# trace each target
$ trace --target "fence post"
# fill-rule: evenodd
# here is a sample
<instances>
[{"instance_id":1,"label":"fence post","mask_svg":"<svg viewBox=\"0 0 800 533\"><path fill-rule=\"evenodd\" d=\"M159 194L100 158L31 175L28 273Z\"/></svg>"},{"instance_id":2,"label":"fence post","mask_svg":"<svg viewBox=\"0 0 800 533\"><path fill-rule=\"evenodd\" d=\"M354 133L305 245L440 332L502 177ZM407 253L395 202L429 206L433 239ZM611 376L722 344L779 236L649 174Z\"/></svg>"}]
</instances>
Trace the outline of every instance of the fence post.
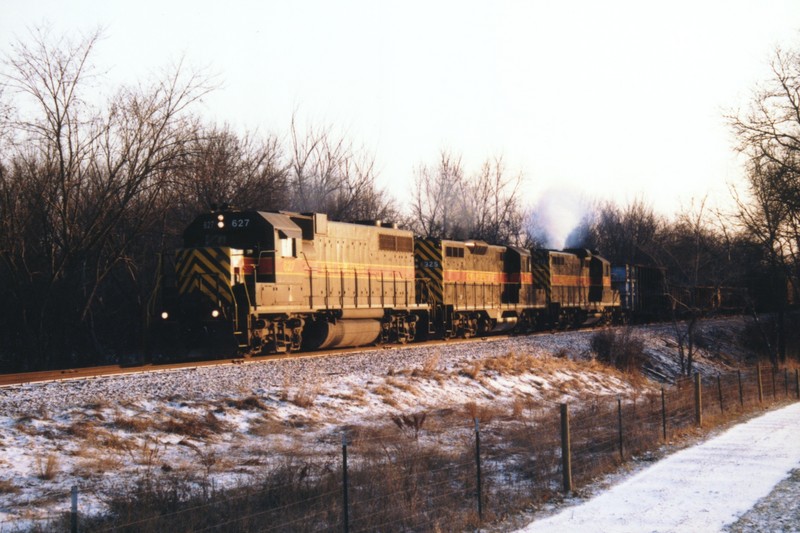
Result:
<instances>
[{"instance_id":1,"label":"fence post","mask_svg":"<svg viewBox=\"0 0 800 533\"><path fill-rule=\"evenodd\" d=\"M665 442L667 439L667 424L666 407L665 390L663 386L661 388L662 418L662 426L663 438Z\"/></svg>"},{"instance_id":2,"label":"fence post","mask_svg":"<svg viewBox=\"0 0 800 533\"><path fill-rule=\"evenodd\" d=\"M617 401L618 403L618 423L619 443L619 447L620 461L624 462L623 437L623 422L621 402L621 398L618 397Z\"/></svg>"},{"instance_id":3,"label":"fence post","mask_svg":"<svg viewBox=\"0 0 800 533\"><path fill-rule=\"evenodd\" d=\"M343 469L343 528L345 533L349 533L349 512L348 473L347 450L347 442L346 433L342 431L342 447Z\"/></svg>"},{"instance_id":4,"label":"fence post","mask_svg":"<svg viewBox=\"0 0 800 533\"><path fill-rule=\"evenodd\" d=\"M476 459L477 481L477 500L479 520L482 521L483 516L482 499L482 485L481 472L480 449L480 435L479 420L477 417L474 419L475 425Z\"/></svg>"},{"instance_id":5,"label":"fence post","mask_svg":"<svg viewBox=\"0 0 800 533\"><path fill-rule=\"evenodd\" d=\"M774 364L771 368L772 388L773 396L773 400L777 400L776 391L776 376L775 378L776 370Z\"/></svg>"},{"instance_id":6,"label":"fence post","mask_svg":"<svg viewBox=\"0 0 800 533\"><path fill-rule=\"evenodd\" d=\"M742 381L741 374L741 370L737 369L738 385L739 389L740 405L742 409L744 408L743 391Z\"/></svg>"},{"instance_id":7,"label":"fence post","mask_svg":"<svg viewBox=\"0 0 800 533\"><path fill-rule=\"evenodd\" d=\"M721 383L721 378L719 374L717 376L718 393L719 397L720 413L724 413L723 397L723 393Z\"/></svg>"},{"instance_id":8,"label":"fence post","mask_svg":"<svg viewBox=\"0 0 800 533\"><path fill-rule=\"evenodd\" d=\"M800 369L796 369L795 371L795 375L796 387L797 398L800 399Z\"/></svg>"},{"instance_id":9,"label":"fence post","mask_svg":"<svg viewBox=\"0 0 800 533\"><path fill-rule=\"evenodd\" d=\"M561 413L561 429L562 451L563 488L565 493L571 492L573 488L572 481L570 440L569 413L568 404L562 403L560 407Z\"/></svg>"},{"instance_id":10,"label":"fence post","mask_svg":"<svg viewBox=\"0 0 800 533\"><path fill-rule=\"evenodd\" d=\"M71 488L71 533L78 533L78 489L77 485L73 485Z\"/></svg>"},{"instance_id":11,"label":"fence post","mask_svg":"<svg viewBox=\"0 0 800 533\"><path fill-rule=\"evenodd\" d=\"M784 369L785 379L785 392L787 399L789 396L789 378L788 369L786 368Z\"/></svg>"},{"instance_id":12,"label":"fence post","mask_svg":"<svg viewBox=\"0 0 800 533\"><path fill-rule=\"evenodd\" d=\"M702 427L702 392L701 377L699 373L695 373L694 393L695 397L695 408L696 422L698 427Z\"/></svg>"},{"instance_id":13,"label":"fence post","mask_svg":"<svg viewBox=\"0 0 800 533\"><path fill-rule=\"evenodd\" d=\"M759 400L759 404L763 404L763 392L762 373L761 368L759 363L757 366L758 395Z\"/></svg>"}]
</instances>

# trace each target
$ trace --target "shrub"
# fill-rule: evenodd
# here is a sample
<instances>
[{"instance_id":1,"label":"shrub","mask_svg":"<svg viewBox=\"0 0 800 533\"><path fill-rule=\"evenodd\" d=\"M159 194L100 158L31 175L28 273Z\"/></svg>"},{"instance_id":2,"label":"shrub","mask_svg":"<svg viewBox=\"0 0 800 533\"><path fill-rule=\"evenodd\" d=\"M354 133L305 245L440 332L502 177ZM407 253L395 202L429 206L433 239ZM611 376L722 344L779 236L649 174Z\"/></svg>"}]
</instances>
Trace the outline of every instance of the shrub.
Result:
<instances>
[{"instance_id":1,"label":"shrub","mask_svg":"<svg viewBox=\"0 0 800 533\"><path fill-rule=\"evenodd\" d=\"M592 336L591 343L591 349L595 354L598 361L626 372L640 372L645 361L644 348L644 341L629 328L619 330L608 329L599 331Z\"/></svg>"}]
</instances>

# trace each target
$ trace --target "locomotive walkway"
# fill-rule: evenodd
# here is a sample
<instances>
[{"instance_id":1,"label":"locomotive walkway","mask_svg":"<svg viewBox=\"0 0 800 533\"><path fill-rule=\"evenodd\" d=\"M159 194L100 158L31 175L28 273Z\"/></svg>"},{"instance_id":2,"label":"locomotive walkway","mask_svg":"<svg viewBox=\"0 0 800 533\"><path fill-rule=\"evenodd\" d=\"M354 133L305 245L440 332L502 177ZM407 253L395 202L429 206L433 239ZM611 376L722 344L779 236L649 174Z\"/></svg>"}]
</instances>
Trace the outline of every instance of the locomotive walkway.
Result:
<instances>
[{"instance_id":1,"label":"locomotive walkway","mask_svg":"<svg viewBox=\"0 0 800 533\"><path fill-rule=\"evenodd\" d=\"M518 532L527 533L578 531L585 532L702 532L721 531L754 506L758 500L768 495L777 484L789 476L790 470L800 468L800 403L795 403L733 427L722 434L696 446L677 452L629 478L588 501L564 509L557 514L534 522Z\"/></svg>"}]
</instances>

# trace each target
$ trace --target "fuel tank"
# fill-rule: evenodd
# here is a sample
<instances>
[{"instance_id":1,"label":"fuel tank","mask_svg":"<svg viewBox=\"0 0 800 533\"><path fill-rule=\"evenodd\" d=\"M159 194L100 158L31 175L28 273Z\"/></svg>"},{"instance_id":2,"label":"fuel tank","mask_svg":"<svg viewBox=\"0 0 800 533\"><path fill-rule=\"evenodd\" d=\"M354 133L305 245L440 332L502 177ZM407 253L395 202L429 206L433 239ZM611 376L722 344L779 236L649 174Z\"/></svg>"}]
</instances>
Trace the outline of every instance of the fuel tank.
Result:
<instances>
[{"instance_id":1,"label":"fuel tank","mask_svg":"<svg viewBox=\"0 0 800 533\"><path fill-rule=\"evenodd\" d=\"M320 321L310 324L304 333L304 347L308 349L323 349L327 348L360 346L373 343L378 339L381 329L381 321L372 319L341 319L334 322Z\"/></svg>"}]
</instances>

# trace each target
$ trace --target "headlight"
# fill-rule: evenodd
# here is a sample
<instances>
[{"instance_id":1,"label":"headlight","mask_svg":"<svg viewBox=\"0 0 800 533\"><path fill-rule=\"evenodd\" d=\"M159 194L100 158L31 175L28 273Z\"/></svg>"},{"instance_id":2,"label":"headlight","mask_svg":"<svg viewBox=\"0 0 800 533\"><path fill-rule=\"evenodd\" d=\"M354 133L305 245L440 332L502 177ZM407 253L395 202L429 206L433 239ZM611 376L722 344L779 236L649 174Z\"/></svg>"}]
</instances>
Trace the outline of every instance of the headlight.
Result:
<instances>
[{"instance_id":1,"label":"headlight","mask_svg":"<svg viewBox=\"0 0 800 533\"><path fill-rule=\"evenodd\" d=\"M220 316L220 312L218 309L214 309L211 313L212 318L217 318Z\"/></svg>"},{"instance_id":2,"label":"headlight","mask_svg":"<svg viewBox=\"0 0 800 533\"><path fill-rule=\"evenodd\" d=\"M163 320L167 320L169 317L169 313L166 311L162 311L161 315L160 315Z\"/></svg>"}]
</instances>

